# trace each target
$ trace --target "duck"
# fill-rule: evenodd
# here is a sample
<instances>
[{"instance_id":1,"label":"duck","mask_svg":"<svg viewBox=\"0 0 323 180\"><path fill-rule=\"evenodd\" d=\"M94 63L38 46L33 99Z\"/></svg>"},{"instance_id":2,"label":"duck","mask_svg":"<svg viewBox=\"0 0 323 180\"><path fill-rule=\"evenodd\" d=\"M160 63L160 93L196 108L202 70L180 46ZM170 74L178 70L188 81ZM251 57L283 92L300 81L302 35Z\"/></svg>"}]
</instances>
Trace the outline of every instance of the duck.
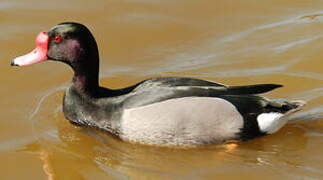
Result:
<instances>
[{"instance_id":1,"label":"duck","mask_svg":"<svg viewBox=\"0 0 323 180\"><path fill-rule=\"evenodd\" d=\"M307 102L300 100L289 101L285 100L273 100L259 95L283 86L279 84L259 84L235 86L231 86L211 81L186 77L160 77L147 79L130 86L118 90L99 86L99 53L96 41L90 30L85 25L74 22L65 22L56 25L49 30L40 32L36 38L36 48L28 54L14 58L11 62L11 66L26 66L50 60L64 63L71 67L74 73L71 83L66 89L63 99L63 112L66 119L74 125L86 127L91 127L102 130L128 142L161 146L194 146L221 143L235 141L245 141L275 133L289 121L289 115L301 109Z\"/></svg>"}]
</instances>

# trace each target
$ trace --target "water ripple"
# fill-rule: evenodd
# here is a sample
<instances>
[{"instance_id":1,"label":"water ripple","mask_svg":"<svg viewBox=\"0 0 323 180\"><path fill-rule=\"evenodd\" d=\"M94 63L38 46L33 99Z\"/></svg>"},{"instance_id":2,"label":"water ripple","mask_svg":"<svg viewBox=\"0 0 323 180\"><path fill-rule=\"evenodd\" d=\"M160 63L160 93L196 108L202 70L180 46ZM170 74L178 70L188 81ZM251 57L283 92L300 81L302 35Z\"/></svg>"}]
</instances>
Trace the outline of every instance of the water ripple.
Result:
<instances>
[{"instance_id":1,"label":"water ripple","mask_svg":"<svg viewBox=\"0 0 323 180\"><path fill-rule=\"evenodd\" d=\"M275 22L268 24L261 25L253 27L244 31L232 34L223 38L220 42L225 42L237 40L245 37L255 32L260 30L264 30L273 28L281 26L289 25L295 23L311 23L314 18L308 18L316 15L316 17L320 17L320 14L323 14L323 11L318 11L316 12L312 12L306 13L299 15L294 16L287 19Z\"/></svg>"},{"instance_id":2,"label":"water ripple","mask_svg":"<svg viewBox=\"0 0 323 180\"><path fill-rule=\"evenodd\" d=\"M67 85L62 85L58 87L57 87L46 92L45 92L43 96L41 96L40 101L39 99L38 103L32 112L30 113L29 118L30 120L34 118L34 117L39 111L44 101L50 96L55 93L59 91L64 90L67 88Z\"/></svg>"},{"instance_id":3,"label":"water ripple","mask_svg":"<svg viewBox=\"0 0 323 180\"><path fill-rule=\"evenodd\" d=\"M313 79L319 80L323 80L323 74L319 73L309 72L299 72L295 73L291 72L283 72L281 73L287 75L291 76L302 77Z\"/></svg>"},{"instance_id":4,"label":"water ripple","mask_svg":"<svg viewBox=\"0 0 323 180\"><path fill-rule=\"evenodd\" d=\"M300 97L304 100L309 101L311 101L318 98L323 96L323 88L314 88L316 89L312 89L304 91L288 96L288 98L292 99L296 99Z\"/></svg>"},{"instance_id":5,"label":"water ripple","mask_svg":"<svg viewBox=\"0 0 323 180\"><path fill-rule=\"evenodd\" d=\"M319 35L317 36L311 37L298 40L289 42L286 44L280 45L273 48L273 50L277 52L278 53L282 53L296 46L297 46L308 43L312 42L321 38L323 38L323 35Z\"/></svg>"},{"instance_id":6,"label":"water ripple","mask_svg":"<svg viewBox=\"0 0 323 180\"><path fill-rule=\"evenodd\" d=\"M323 106L319 106L311 109L299 112L290 116L289 122L299 121L310 122L308 121L313 121L321 119L323 119Z\"/></svg>"},{"instance_id":7,"label":"water ripple","mask_svg":"<svg viewBox=\"0 0 323 180\"><path fill-rule=\"evenodd\" d=\"M58 135L58 131L55 129L51 129L53 130L49 130L37 136L38 137L33 136L21 138L14 139L3 142L0 143L0 152L10 152L15 151L21 149L27 145L30 144L36 140L41 137L49 137L54 140L59 141Z\"/></svg>"},{"instance_id":8,"label":"water ripple","mask_svg":"<svg viewBox=\"0 0 323 180\"><path fill-rule=\"evenodd\" d=\"M99 157L96 157L95 161L94 159L94 162L100 170L101 169L104 172L109 175L111 175L117 178L118 179L123 180L127 180L130 178L127 175L118 171L117 170L110 167L101 162L102 161ZM102 157L103 159L105 158L103 157Z\"/></svg>"}]
</instances>

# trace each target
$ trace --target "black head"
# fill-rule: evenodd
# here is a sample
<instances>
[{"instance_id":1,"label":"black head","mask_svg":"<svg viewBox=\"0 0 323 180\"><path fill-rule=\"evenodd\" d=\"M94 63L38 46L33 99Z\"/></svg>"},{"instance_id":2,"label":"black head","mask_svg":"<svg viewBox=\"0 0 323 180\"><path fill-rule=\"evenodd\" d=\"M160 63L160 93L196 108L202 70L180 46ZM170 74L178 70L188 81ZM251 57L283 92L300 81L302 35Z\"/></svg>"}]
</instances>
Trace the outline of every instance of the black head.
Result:
<instances>
[{"instance_id":1,"label":"black head","mask_svg":"<svg viewBox=\"0 0 323 180\"><path fill-rule=\"evenodd\" d=\"M36 39L36 48L31 52L23 56L18 57L14 59L11 63L11 65L20 66L25 66L38 63L43 61L50 60L58 61L63 62L71 66L74 71L74 76L73 81L79 89L86 90L91 89L95 89L98 85L99 57L97 45L95 40L88 28L81 24L77 23L69 22L64 22L66 23L61 23L55 26L48 31L40 32Z\"/></svg>"},{"instance_id":2,"label":"black head","mask_svg":"<svg viewBox=\"0 0 323 180\"><path fill-rule=\"evenodd\" d=\"M48 34L50 40L48 44L48 51L47 55L49 59L61 61L70 65L75 68L80 64L91 64L97 62L92 62L98 59L98 52L97 45L94 38L88 28L81 24L76 23L72 23L66 22L68 23L63 23L59 24L51 29ZM90 62L84 62L88 60Z\"/></svg>"},{"instance_id":3,"label":"black head","mask_svg":"<svg viewBox=\"0 0 323 180\"><path fill-rule=\"evenodd\" d=\"M36 39L36 49L30 53L26 55L15 58L12 62L12 65L22 66L29 65L44 61L48 59L63 62L70 65L76 72L82 66L89 66L93 68L98 66L98 62L99 58L97 45L95 40L92 34L87 27L81 24L72 22L65 22L57 25L52 28L47 32L46 31L39 33Z\"/></svg>"}]
</instances>

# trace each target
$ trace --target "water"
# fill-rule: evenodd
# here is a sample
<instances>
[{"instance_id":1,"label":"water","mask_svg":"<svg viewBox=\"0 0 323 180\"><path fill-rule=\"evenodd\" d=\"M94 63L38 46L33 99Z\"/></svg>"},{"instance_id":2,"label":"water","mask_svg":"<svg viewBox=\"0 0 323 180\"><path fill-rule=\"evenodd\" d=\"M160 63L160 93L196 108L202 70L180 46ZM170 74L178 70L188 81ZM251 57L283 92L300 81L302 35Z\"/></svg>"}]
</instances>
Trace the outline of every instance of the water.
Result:
<instances>
[{"instance_id":1,"label":"water","mask_svg":"<svg viewBox=\"0 0 323 180\"><path fill-rule=\"evenodd\" d=\"M0 75L1 87L0 156L1 162L0 167L1 179L24 179L29 176L35 179L208 179L323 179L322 153L323 147L323 97L322 84L323 80L322 63L323 16L322 1L250 1L204 0L200 1L186 0L173 1L145 0L114 0L90 2L60 0L47 2L38 0L24 1L0 1L0 22L2 29L0 35ZM293 116L294 121L274 135L238 144L213 145L205 147L189 149L177 148L162 148L132 144L121 141L107 134L89 129L81 129L70 124L63 117L61 107L63 91L72 77L72 71L63 64L48 62L22 68L13 68L8 65L13 57L24 54L34 48L34 41L37 33L63 21L76 21L87 25L93 32L99 45L101 60L101 84L114 88L123 87L147 78L162 76L180 76L197 77L234 85L261 83L280 83L286 86L265 95L272 98L302 99L309 102L304 110Z\"/></svg>"}]
</instances>

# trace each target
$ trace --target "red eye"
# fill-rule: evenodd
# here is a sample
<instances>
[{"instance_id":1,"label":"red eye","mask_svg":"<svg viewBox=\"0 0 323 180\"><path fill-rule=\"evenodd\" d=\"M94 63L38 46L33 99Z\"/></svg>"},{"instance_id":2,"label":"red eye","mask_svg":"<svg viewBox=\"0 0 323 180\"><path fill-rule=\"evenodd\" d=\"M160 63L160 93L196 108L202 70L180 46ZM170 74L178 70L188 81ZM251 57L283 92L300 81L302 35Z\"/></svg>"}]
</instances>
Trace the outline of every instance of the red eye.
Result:
<instances>
[{"instance_id":1,"label":"red eye","mask_svg":"<svg viewBox=\"0 0 323 180\"><path fill-rule=\"evenodd\" d=\"M54 41L57 43L60 43L62 41L62 37L58 35L54 37Z\"/></svg>"}]
</instances>

